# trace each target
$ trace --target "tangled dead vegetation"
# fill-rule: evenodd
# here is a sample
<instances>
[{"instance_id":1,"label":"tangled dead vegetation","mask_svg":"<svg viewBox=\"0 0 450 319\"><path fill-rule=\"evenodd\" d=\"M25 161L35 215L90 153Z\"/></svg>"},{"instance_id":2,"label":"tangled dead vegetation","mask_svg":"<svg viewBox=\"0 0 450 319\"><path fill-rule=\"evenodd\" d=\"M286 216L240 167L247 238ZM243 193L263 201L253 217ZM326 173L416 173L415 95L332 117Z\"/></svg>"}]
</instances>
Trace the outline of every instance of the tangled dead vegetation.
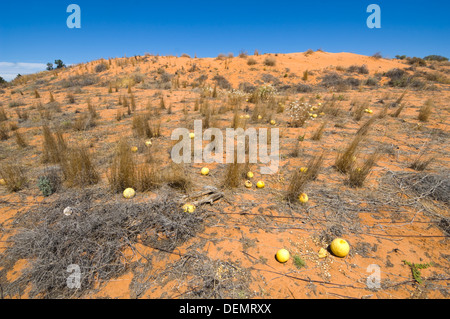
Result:
<instances>
[{"instance_id":1,"label":"tangled dead vegetation","mask_svg":"<svg viewBox=\"0 0 450 319\"><path fill-rule=\"evenodd\" d=\"M97 284L115 278L128 270L131 261L124 254L124 250L129 248L135 253L134 245L140 241L146 245L170 252L196 234L203 226L203 218L201 209L197 209L195 213L185 214L174 198L161 197L146 203L132 203L118 201L108 204L98 203L93 196L86 193L80 196L72 194L58 200L49 206L33 208L20 217L15 221L18 225L16 234L9 239L9 246L5 252L1 262L2 269L0 277L4 283L6 274L20 260L26 260L30 263L18 278L2 289L5 296L21 296L27 286L31 285L30 297L45 298L63 298L80 296L85 292L95 288ZM69 265L79 265L81 272L81 288L75 290L67 288L67 279L70 274L67 270ZM64 216L63 211L67 206L73 207L73 215Z\"/></svg>"},{"instance_id":2,"label":"tangled dead vegetation","mask_svg":"<svg viewBox=\"0 0 450 319\"><path fill-rule=\"evenodd\" d=\"M397 186L402 188L405 191L410 191L422 198L428 198L439 201L447 205L450 205L450 174L448 171L444 171L439 174L431 174L423 172L415 173L406 172L391 174Z\"/></svg>"},{"instance_id":3,"label":"tangled dead vegetation","mask_svg":"<svg viewBox=\"0 0 450 319\"><path fill-rule=\"evenodd\" d=\"M250 271L231 261L218 260L214 260L203 254L198 252L194 252L181 258L181 259L170 265L164 274L159 280L166 283L175 280L180 284L179 290L183 292L179 295L173 297L180 298L199 299L246 298L250 297L249 284L251 280Z\"/></svg>"}]
</instances>

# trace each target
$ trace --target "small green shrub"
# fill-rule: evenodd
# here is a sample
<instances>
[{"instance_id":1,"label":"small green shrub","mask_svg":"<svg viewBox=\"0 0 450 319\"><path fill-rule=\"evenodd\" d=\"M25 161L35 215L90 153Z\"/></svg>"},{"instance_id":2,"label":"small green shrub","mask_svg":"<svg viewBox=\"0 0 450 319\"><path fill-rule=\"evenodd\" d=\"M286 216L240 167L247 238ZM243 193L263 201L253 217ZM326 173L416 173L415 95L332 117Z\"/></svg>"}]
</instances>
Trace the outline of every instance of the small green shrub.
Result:
<instances>
[{"instance_id":1,"label":"small green shrub","mask_svg":"<svg viewBox=\"0 0 450 319\"><path fill-rule=\"evenodd\" d=\"M299 269L300 269L306 266L306 262L298 255L295 255L293 258L294 265Z\"/></svg>"},{"instance_id":2,"label":"small green shrub","mask_svg":"<svg viewBox=\"0 0 450 319\"><path fill-rule=\"evenodd\" d=\"M46 176L42 176L38 178L38 187L39 189L45 197L47 197L53 194L55 191L51 184L49 180Z\"/></svg>"}]
</instances>

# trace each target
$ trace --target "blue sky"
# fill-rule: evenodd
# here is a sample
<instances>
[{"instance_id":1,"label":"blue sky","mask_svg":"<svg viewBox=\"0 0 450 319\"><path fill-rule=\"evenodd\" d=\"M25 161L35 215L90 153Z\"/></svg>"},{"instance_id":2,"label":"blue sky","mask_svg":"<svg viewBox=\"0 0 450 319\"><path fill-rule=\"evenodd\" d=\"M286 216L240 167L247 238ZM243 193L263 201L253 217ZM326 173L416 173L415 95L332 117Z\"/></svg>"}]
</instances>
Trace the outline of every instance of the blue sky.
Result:
<instances>
[{"instance_id":1,"label":"blue sky","mask_svg":"<svg viewBox=\"0 0 450 319\"><path fill-rule=\"evenodd\" d=\"M60 58L67 64L85 62L101 58L141 55L146 53L179 55L185 53L202 57L214 57L221 53L238 54L240 50L279 53L301 52L310 49L322 49L329 52L350 52L368 55L381 52L383 56L392 57L398 54L422 57L433 53L450 57L450 3L446 1L390 0L310 1L237 1L233 0L221 1L150 1L129 0L125 1L87 1L83 0L25 1L0 1L0 75L8 80L18 73L24 74L44 69L46 63ZM69 29L65 23L69 15L66 11L68 4L78 4L81 8L81 29ZM381 29L369 29L365 23L370 13L366 12L367 6L373 3L381 6Z\"/></svg>"}]
</instances>

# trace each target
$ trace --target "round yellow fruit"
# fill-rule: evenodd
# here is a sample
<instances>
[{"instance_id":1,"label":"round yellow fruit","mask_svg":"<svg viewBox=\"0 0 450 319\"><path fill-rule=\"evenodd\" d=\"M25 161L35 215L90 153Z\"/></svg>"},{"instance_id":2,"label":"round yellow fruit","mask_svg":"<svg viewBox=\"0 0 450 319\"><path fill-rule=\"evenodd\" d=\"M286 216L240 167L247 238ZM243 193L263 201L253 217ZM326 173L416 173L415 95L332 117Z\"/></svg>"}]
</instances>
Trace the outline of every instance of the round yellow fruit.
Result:
<instances>
[{"instance_id":1,"label":"round yellow fruit","mask_svg":"<svg viewBox=\"0 0 450 319\"><path fill-rule=\"evenodd\" d=\"M252 188L253 185L252 185L251 181L247 180L244 184L246 188Z\"/></svg>"},{"instance_id":2,"label":"round yellow fruit","mask_svg":"<svg viewBox=\"0 0 450 319\"><path fill-rule=\"evenodd\" d=\"M136 194L135 190L132 188L128 188L124 190L123 193L124 198L130 199L134 197Z\"/></svg>"},{"instance_id":3,"label":"round yellow fruit","mask_svg":"<svg viewBox=\"0 0 450 319\"><path fill-rule=\"evenodd\" d=\"M308 195L304 193L303 193L299 195L299 201L302 203L307 203L308 201Z\"/></svg>"},{"instance_id":4,"label":"round yellow fruit","mask_svg":"<svg viewBox=\"0 0 450 319\"><path fill-rule=\"evenodd\" d=\"M189 136L191 139L194 139L195 135L194 133L190 133Z\"/></svg>"},{"instance_id":5,"label":"round yellow fruit","mask_svg":"<svg viewBox=\"0 0 450 319\"><path fill-rule=\"evenodd\" d=\"M151 140L147 140L145 143L146 146L148 147L152 145L152 144Z\"/></svg>"},{"instance_id":6,"label":"round yellow fruit","mask_svg":"<svg viewBox=\"0 0 450 319\"><path fill-rule=\"evenodd\" d=\"M201 174L204 175L204 176L209 174L209 168L205 167L204 166L201 170Z\"/></svg>"},{"instance_id":7,"label":"round yellow fruit","mask_svg":"<svg viewBox=\"0 0 450 319\"><path fill-rule=\"evenodd\" d=\"M317 114L312 114L313 119L314 118L317 118Z\"/></svg>"},{"instance_id":8,"label":"round yellow fruit","mask_svg":"<svg viewBox=\"0 0 450 319\"><path fill-rule=\"evenodd\" d=\"M246 118L244 119L249 119L250 117L249 113L248 115L247 113L244 117Z\"/></svg>"},{"instance_id":9,"label":"round yellow fruit","mask_svg":"<svg viewBox=\"0 0 450 319\"><path fill-rule=\"evenodd\" d=\"M308 168L306 167L301 167L300 170L300 172L305 173L303 172L307 172Z\"/></svg>"},{"instance_id":10,"label":"round yellow fruit","mask_svg":"<svg viewBox=\"0 0 450 319\"><path fill-rule=\"evenodd\" d=\"M257 184L257 188L264 188L265 187L265 183L262 181L258 181Z\"/></svg>"},{"instance_id":11,"label":"round yellow fruit","mask_svg":"<svg viewBox=\"0 0 450 319\"><path fill-rule=\"evenodd\" d=\"M247 177L250 179L254 177L254 176L253 172L249 171L247 174Z\"/></svg>"},{"instance_id":12,"label":"round yellow fruit","mask_svg":"<svg viewBox=\"0 0 450 319\"><path fill-rule=\"evenodd\" d=\"M275 125L276 123L276 121L275 120L271 120L270 123L271 125Z\"/></svg>"},{"instance_id":13,"label":"round yellow fruit","mask_svg":"<svg viewBox=\"0 0 450 319\"><path fill-rule=\"evenodd\" d=\"M348 255L350 247L347 241L341 238L337 238L333 240L330 246L332 253L338 257L344 257Z\"/></svg>"},{"instance_id":14,"label":"round yellow fruit","mask_svg":"<svg viewBox=\"0 0 450 319\"><path fill-rule=\"evenodd\" d=\"M258 115L258 119L261 120L262 118L262 116L260 115Z\"/></svg>"},{"instance_id":15,"label":"round yellow fruit","mask_svg":"<svg viewBox=\"0 0 450 319\"><path fill-rule=\"evenodd\" d=\"M132 148L131 146L131 150L134 154L135 153L138 151L138 147L134 146Z\"/></svg>"},{"instance_id":16,"label":"round yellow fruit","mask_svg":"<svg viewBox=\"0 0 450 319\"><path fill-rule=\"evenodd\" d=\"M6 182L3 178L1 179L0 180L0 185L4 186L5 184L6 186Z\"/></svg>"},{"instance_id":17,"label":"round yellow fruit","mask_svg":"<svg viewBox=\"0 0 450 319\"><path fill-rule=\"evenodd\" d=\"M183 205L183 211L189 213L193 213L195 210L195 206L191 204L187 204Z\"/></svg>"},{"instance_id":18,"label":"round yellow fruit","mask_svg":"<svg viewBox=\"0 0 450 319\"><path fill-rule=\"evenodd\" d=\"M290 256L289 252L285 249L281 249L277 251L276 256L277 261L281 262L279 263L284 263L288 261L290 257Z\"/></svg>"}]
</instances>

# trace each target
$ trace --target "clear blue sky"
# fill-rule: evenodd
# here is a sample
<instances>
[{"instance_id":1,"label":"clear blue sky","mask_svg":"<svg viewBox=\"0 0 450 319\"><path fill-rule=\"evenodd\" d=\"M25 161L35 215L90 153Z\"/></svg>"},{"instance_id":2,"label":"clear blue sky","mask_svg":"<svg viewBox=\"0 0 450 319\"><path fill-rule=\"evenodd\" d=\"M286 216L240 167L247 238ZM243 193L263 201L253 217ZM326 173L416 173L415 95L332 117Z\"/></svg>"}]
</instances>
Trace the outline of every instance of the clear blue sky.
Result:
<instances>
[{"instance_id":1,"label":"clear blue sky","mask_svg":"<svg viewBox=\"0 0 450 319\"><path fill-rule=\"evenodd\" d=\"M277 53L301 52L310 49L322 49L329 52L351 52L368 55L381 52L383 56L392 57L398 54L422 57L433 53L450 57L450 5L448 1L389 0L313 1L243 1L228 0L224 1L178 1L174 0L144 1L131 0L125 1L88 1L84 0L24 1L0 1L0 75L22 70L25 74L32 65L41 68L48 62L61 59L67 64L83 62L101 58L141 55L145 53L178 55L185 53L202 57L214 57L221 53L238 53L243 50L253 53L255 49L262 53L270 52ZM370 29L366 26L367 6L373 3L381 6L381 29ZM65 11L70 3L78 4L81 8L81 29L69 29L65 23L69 14Z\"/></svg>"}]
</instances>

